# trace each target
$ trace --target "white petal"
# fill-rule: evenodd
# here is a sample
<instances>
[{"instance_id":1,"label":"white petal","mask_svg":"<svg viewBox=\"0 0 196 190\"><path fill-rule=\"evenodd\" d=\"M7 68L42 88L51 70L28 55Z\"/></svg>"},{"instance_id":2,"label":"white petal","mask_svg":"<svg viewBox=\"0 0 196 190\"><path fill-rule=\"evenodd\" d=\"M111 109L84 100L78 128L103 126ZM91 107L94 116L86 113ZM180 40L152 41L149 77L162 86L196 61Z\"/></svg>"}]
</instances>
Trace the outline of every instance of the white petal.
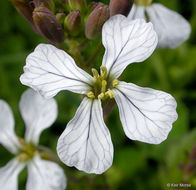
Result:
<instances>
[{"instance_id":1,"label":"white petal","mask_svg":"<svg viewBox=\"0 0 196 190\"><path fill-rule=\"evenodd\" d=\"M28 177L26 186L26 190L63 190L66 188L66 184L67 184L65 175L63 169L57 164L53 162L44 160L42 160L39 156L35 156L33 160L28 163Z\"/></svg>"},{"instance_id":2,"label":"white petal","mask_svg":"<svg viewBox=\"0 0 196 190\"><path fill-rule=\"evenodd\" d=\"M74 166L80 170L90 173L100 174L107 170L112 164L113 158L113 147L109 130L107 128L103 120L103 115L100 100L93 100L86 98L84 98L77 111L74 117L68 124L65 130L58 140L57 151L60 158L63 162L69 166Z\"/></svg>"},{"instance_id":3,"label":"white petal","mask_svg":"<svg viewBox=\"0 0 196 190\"><path fill-rule=\"evenodd\" d=\"M65 52L51 45L45 44L41 44L36 47L35 51L28 56L26 60L26 65L24 68L24 73L20 79L23 84L33 88L38 91L47 98L50 98L56 95L59 91L64 90L68 90L77 93L86 94L89 90L92 80L93 82L93 78L88 74L77 66L71 56L70 56Z\"/></svg>"},{"instance_id":4,"label":"white petal","mask_svg":"<svg viewBox=\"0 0 196 190\"><path fill-rule=\"evenodd\" d=\"M25 165L26 164L18 162L17 158L14 159L7 163L8 164L1 168L0 169L0 189L3 190L17 190L18 188L18 176L20 172L24 169Z\"/></svg>"},{"instance_id":5,"label":"white petal","mask_svg":"<svg viewBox=\"0 0 196 190\"><path fill-rule=\"evenodd\" d=\"M177 105L175 99L171 95L161 91L155 90L148 88L142 88L130 83L120 82L116 89L114 91L115 95L115 99L117 103L119 108L120 118L126 135L131 139L149 143L154 144L159 144L167 138L168 134L172 128L172 123L176 121L177 117L176 108Z\"/></svg>"},{"instance_id":6,"label":"white petal","mask_svg":"<svg viewBox=\"0 0 196 190\"><path fill-rule=\"evenodd\" d=\"M145 11L145 7L143 6L139 6L133 5L131 10L128 16L128 18L133 20L136 19L142 19L146 20Z\"/></svg>"},{"instance_id":7,"label":"white petal","mask_svg":"<svg viewBox=\"0 0 196 190\"><path fill-rule=\"evenodd\" d=\"M189 38L191 31L191 27L188 21L181 16L181 15L176 12L169 9L160 4L156 3L155 3L148 7L147 6L146 10L150 19L150 20L153 24L156 32L157 32L159 41L158 46L160 48L167 48L165 47L173 48L177 47Z\"/></svg>"},{"instance_id":8,"label":"white petal","mask_svg":"<svg viewBox=\"0 0 196 190\"><path fill-rule=\"evenodd\" d=\"M9 106L5 101L1 100L0 101L0 144L1 144L8 149L11 153L15 154L21 146L14 131L14 119L12 111Z\"/></svg>"},{"instance_id":9,"label":"white petal","mask_svg":"<svg viewBox=\"0 0 196 190\"><path fill-rule=\"evenodd\" d=\"M23 94L20 101L20 109L21 113L26 125L26 131L25 138L27 142L32 142L36 144L38 144L40 135L44 129L48 128L49 127L53 124L57 117L58 110L57 109L57 104L55 100L56 99L45 99L40 95L36 92L31 89L27 89Z\"/></svg>"},{"instance_id":10,"label":"white petal","mask_svg":"<svg viewBox=\"0 0 196 190\"><path fill-rule=\"evenodd\" d=\"M106 50L104 56L102 65L106 66L108 70L109 75L114 78L118 78L126 67L130 64L134 62L141 62L148 58L152 53L156 47L157 43L157 36L153 29L152 23L147 23L142 19L138 19L133 21L121 15L117 15L112 17L104 24L102 32L102 38L103 44Z\"/></svg>"}]
</instances>

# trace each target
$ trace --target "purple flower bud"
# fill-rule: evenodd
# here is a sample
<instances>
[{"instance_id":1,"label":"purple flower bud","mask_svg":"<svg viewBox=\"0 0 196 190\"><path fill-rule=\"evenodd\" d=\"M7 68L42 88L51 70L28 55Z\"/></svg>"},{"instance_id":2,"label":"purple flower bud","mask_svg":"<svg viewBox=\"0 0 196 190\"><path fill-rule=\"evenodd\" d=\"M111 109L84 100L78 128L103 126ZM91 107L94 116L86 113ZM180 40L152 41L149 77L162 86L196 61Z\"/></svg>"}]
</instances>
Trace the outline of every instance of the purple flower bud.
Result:
<instances>
[{"instance_id":1,"label":"purple flower bud","mask_svg":"<svg viewBox=\"0 0 196 190\"><path fill-rule=\"evenodd\" d=\"M87 23L86 21L85 31L86 37L89 39L94 39L100 35L101 33L102 27L105 22L109 17L109 10L108 6L105 5L101 3L99 3L96 7L91 13L88 18Z\"/></svg>"},{"instance_id":2,"label":"purple flower bud","mask_svg":"<svg viewBox=\"0 0 196 190\"><path fill-rule=\"evenodd\" d=\"M99 3L97 2L91 2L89 6L88 7L89 10L92 11L94 10Z\"/></svg>"},{"instance_id":3,"label":"purple flower bud","mask_svg":"<svg viewBox=\"0 0 196 190\"><path fill-rule=\"evenodd\" d=\"M70 35L75 36L79 34L81 29L81 17L80 12L79 10L75 10L75 11L70 12L65 19L64 23L64 27L70 32Z\"/></svg>"},{"instance_id":4,"label":"purple flower bud","mask_svg":"<svg viewBox=\"0 0 196 190\"><path fill-rule=\"evenodd\" d=\"M82 12L85 10L87 5L86 4L86 0L68 0L69 6L70 6L72 10L80 10Z\"/></svg>"},{"instance_id":5,"label":"purple flower bud","mask_svg":"<svg viewBox=\"0 0 196 190\"><path fill-rule=\"evenodd\" d=\"M35 32L39 33L35 25L34 24L33 20L32 15L34 8L34 4L29 0L11 0L12 3L21 16L22 16L30 23L32 27L35 31Z\"/></svg>"},{"instance_id":6,"label":"purple flower bud","mask_svg":"<svg viewBox=\"0 0 196 190\"><path fill-rule=\"evenodd\" d=\"M36 8L37 7L45 7L51 10L52 11L54 11L55 5L54 1L52 0L33 0L33 2Z\"/></svg>"},{"instance_id":7,"label":"purple flower bud","mask_svg":"<svg viewBox=\"0 0 196 190\"><path fill-rule=\"evenodd\" d=\"M129 13L132 7L134 0L110 0L109 8L110 10L110 16L116 15L117 14L121 14L127 16Z\"/></svg>"},{"instance_id":8,"label":"purple flower bud","mask_svg":"<svg viewBox=\"0 0 196 190\"><path fill-rule=\"evenodd\" d=\"M104 3L98 2L91 2L89 6L89 10L92 12L97 6L97 8L105 5Z\"/></svg>"},{"instance_id":9,"label":"purple flower bud","mask_svg":"<svg viewBox=\"0 0 196 190\"><path fill-rule=\"evenodd\" d=\"M59 43L63 42L64 38L64 32L62 27L58 21L55 16L49 9L42 7L37 7L39 8L35 8L33 14L33 19L35 24L39 30L41 34L51 42L54 43Z\"/></svg>"}]
</instances>

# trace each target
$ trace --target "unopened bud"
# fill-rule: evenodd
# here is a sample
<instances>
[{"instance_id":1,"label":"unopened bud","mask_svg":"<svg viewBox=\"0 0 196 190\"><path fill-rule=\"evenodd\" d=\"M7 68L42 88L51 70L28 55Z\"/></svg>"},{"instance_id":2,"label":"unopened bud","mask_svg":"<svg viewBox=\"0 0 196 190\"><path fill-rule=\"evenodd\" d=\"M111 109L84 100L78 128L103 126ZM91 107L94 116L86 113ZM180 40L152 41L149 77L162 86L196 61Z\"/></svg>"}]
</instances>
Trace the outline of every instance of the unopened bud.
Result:
<instances>
[{"instance_id":1,"label":"unopened bud","mask_svg":"<svg viewBox=\"0 0 196 190\"><path fill-rule=\"evenodd\" d=\"M39 33L34 24L32 16L34 8L34 4L32 2L31 4L29 0L11 0L12 4L14 5L16 9L19 13L22 16L30 23L32 27L35 31L35 32Z\"/></svg>"},{"instance_id":2,"label":"unopened bud","mask_svg":"<svg viewBox=\"0 0 196 190\"><path fill-rule=\"evenodd\" d=\"M72 36L76 36L80 31L81 27L81 17L80 12L79 10L75 10L75 11L70 12L66 18L65 19L64 23L64 27L69 31Z\"/></svg>"},{"instance_id":3,"label":"unopened bud","mask_svg":"<svg viewBox=\"0 0 196 190\"><path fill-rule=\"evenodd\" d=\"M33 2L36 8L37 7L45 7L51 10L52 11L54 11L55 5L54 1L52 0L33 0Z\"/></svg>"},{"instance_id":4,"label":"unopened bud","mask_svg":"<svg viewBox=\"0 0 196 190\"><path fill-rule=\"evenodd\" d=\"M110 0L109 8L110 10L110 16L116 15L117 14L121 14L127 16L129 13L132 7L134 0Z\"/></svg>"},{"instance_id":5,"label":"unopened bud","mask_svg":"<svg viewBox=\"0 0 196 190\"><path fill-rule=\"evenodd\" d=\"M108 6L104 5L98 5L91 13L88 18L87 23L86 21L85 31L86 37L89 39L93 39L97 37L101 34L102 27L105 22L109 17L109 10Z\"/></svg>"},{"instance_id":6,"label":"unopened bud","mask_svg":"<svg viewBox=\"0 0 196 190\"><path fill-rule=\"evenodd\" d=\"M50 41L50 42L55 43L59 43L63 42L64 38L64 32L62 27L55 16L49 9L42 7L38 7L37 9L36 7L33 13L33 19L35 24L40 31L40 33Z\"/></svg>"},{"instance_id":7,"label":"unopened bud","mask_svg":"<svg viewBox=\"0 0 196 190\"><path fill-rule=\"evenodd\" d=\"M91 2L88 9L92 12L97 6L101 7L99 6L104 6L104 3L98 2Z\"/></svg>"},{"instance_id":8,"label":"unopened bud","mask_svg":"<svg viewBox=\"0 0 196 190\"><path fill-rule=\"evenodd\" d=\"M80 10L82 12L86 9L87 3L86 5L86 0L68 0L69 6L70 6L72 10Z\"/></svg>"},{"instance_id":9,"label":"unopened bud","mask_svg":"<svg viewBox=\"0 0 196 190\"><path fill-rule=\"evenodd\" d=\"M57 12L56 17L59 23L63 25L64 24L65 14L63 13L58 13Z\"/></svg>"}]
</instances>

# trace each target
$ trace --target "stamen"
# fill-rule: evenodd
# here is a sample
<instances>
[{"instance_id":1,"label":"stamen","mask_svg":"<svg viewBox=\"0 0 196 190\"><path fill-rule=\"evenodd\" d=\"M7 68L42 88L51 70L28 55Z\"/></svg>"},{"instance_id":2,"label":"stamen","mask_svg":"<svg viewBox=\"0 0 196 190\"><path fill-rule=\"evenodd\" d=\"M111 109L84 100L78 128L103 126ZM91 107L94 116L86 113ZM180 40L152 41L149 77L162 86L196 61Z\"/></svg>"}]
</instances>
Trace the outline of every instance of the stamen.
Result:
<instances>
[{"instance_id":1,"label":"stamen","mask_svg":"<svg viewBox=\"0 0 196 190\"><path fill-rule=\"evenodd\" d=\"M112 86L115 87L119 84L119 81L116 79L112 81Z\"/></svg>"},{"instance_id":2,"label":"stamen","mask_svg":"<svg viewBox=\"0 0 196 190\"><path fill-rule=\"evenodd\" d=\"M88 97L92 99L96 98L95 97L94 93L91 91L87 94L87 98Z\"/></svg>"},{"instance_id":3,"label":"stamen","mask_svg":"<svg viewBox=\"0 0 196 190\"><path fill-rule=\"evenodd\" d=\"M28 160L29 158L29 156L25 153L21 153L20 155L19 153L18 160L20 162L24 162Z\"/></svg>"},{"instance_id":4,"label":"stamen","mask_svg":"<svg viewBox=\"0 0 196 190\"><path fill-rule=\"evenodd\" d=\"M105 94L107 96L111 99L113 99L115 96L113 91L112 90L108 90Z\"/></svg>"},{"instance_id":5,"label":"stamen","mask_svg":"<svg viewBox=\"0 0 196 190\"><path fill-rule=\"evenodd\" d=\"M100 100L104 99L105 96L103 92L102 93L98 95L98 99L102 99Z\"/></svg>"},{"instance_id":6,"label":"stamen","mask_svg":"<svg viewBox=\"0 0 196 190\"><path fill-rule=\"evenodd\" d=\"M105 66L101 66L100 68L101 72L101 77L102 79L106 79L107 77L107 68Z\"/></svg>"},{"instance_id":7,"label":"stamen","mask_svg":"<svg viewBox=\"0 0 196 190\"><path fill-rule=\"evenodd\" d=\"M148 6L152 4L152 0L135 0L135 2L134 3L139 6Z\"/></svg>"},{"instance_id":8,"label":"stamen","mask_svg":"<svg viewBox=\"0 0 196 190\"><path fill-rule=\"evenodd\" d=\"M96 80L100 78L98 71L96 69L92 68L92 71L94 79Z\"/></svg>"},{"instance_id":9,"label":"stamen","mask_svg":"<svg viewBox=\"0 0 196 190\"><path fill-rule=\"evenodd\" d=\"M115 97L115 95L113 91L109 89L110 87L112 88L116 87L119 83L120 82L116 79L111 82L108 83L107 78L107 68L105 66L101 66L100 69L100 75L97 70L93 68L92 70L93 76L95 80L94 84L90 92L87 93L87 97L93 99L97 98L102 100L106 100L107 98L111 98L111 99Z\"/></svg>"},{"instance_id":10,"label":"stamen","mask_svg":"<svg viewBox=\"0 0 196 190\"><path fill-rule=\"evenodd\" d=\"M37 152L37 151L34 145L29 143L27 143L23 140L25 139L19 138L18 138L20 143L22 146L22 148L19 153L18 157L18 161L21 162L25 162L29 160L34 157Z\"/></svg>"},{"instance_id":11,"label":"stamen","mask_svg":"<svg viewBox=\"0 0 196 190\"><path fill-rule=\"evenodd\" d=\"M107 85L107 84L106 80L103 80L102 83L101 92L105 93Z\"/></svg>"}]
</instances>

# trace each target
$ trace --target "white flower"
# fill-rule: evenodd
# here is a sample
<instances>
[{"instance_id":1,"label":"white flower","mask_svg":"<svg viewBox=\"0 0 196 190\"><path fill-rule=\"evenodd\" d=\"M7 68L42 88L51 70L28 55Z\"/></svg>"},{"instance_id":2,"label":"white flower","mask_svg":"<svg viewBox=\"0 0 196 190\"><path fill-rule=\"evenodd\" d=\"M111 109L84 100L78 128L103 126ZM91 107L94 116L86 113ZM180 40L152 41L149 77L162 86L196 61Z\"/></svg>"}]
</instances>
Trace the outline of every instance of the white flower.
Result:
<instances>
[{"instance_id":1,"label":"white flower","mask_svg":"<svg viewBox=\"0 0 196 190\"><path fill-rule=\"evenodd\" d=\"M181 15L174 11L173 11L158 3L153 3L153 4L145 6L139 5L133 5L133 6L128 16L131 19L136 19L141 18L151 22L154 26L155 31L158 35L158 48L175 48L180 45L189 38L191 31L191 27L188 21L181 16ZM141 0L137 0L135 3L140 2Z\"/></svg>"},{"instance_id":2,"label":"white flower","mask_svg":"<svg viewBox=\"0 0 196 190\"><path fill-rule=\"evenodd\" d=\"M39 138L42 131L52 125L52 123L56 120L57 114L57 105L54 99L46 100L39 95L35 92L30 89L23 93L20 102L20 110L26 126L25 140L18 138L14 132L14 120L12 112L8 104L4 101L0 99L0 143L5 147L12 153L15 154L15 158L11 160L8 164L0 169L0 186L2 190L18 190L18 184L17 179L20 172L27 166L28 170L28 175L26 187L26 190L64 190L66 186L66 180L64 172L62 168L55 163L50 161L43 160L39 154L35 147L38 145Z\"/></svg>"},{"instance_id":3,"label":"white flower","mask_svg":"<svg viewBox=\"0 0 196 190\"><path fill-rule=\"evenodd\" d=\"M94 77L92 77L87 73L79 68L71 57L63 51L58 49L51 45L40 44L33 53L27 57L24 73L20 78L22 83L33 88L41 93L44 97L49 98L54 97L60 90L67 90L82 94L85 96L74 117L68 124L65 130L59 139L57 147L57 151L60 158L63 162L69 166L74 166L80 170L90 173L100 174L107 170L112 164L113 156L113 147L110 134L104 122L101 101L105 101L108 98L115 98L119 109L121 121L126 135L131 139L154 144L158 144L167 138L168 134L172 127L172 123L177 119L176 108L176 100L170 95L163 92L147 88L142 88L130 83L118 81L117 79L128 65L134 62L141 62L148 58L157 46L157 36L153 29L152 24L139 19L133 21L121 15L116 15L108 20L103 26L102 33L103 44L106 50L104 55L100 74L94 69L92 69Z\"/></svg>"}]
</instances>

